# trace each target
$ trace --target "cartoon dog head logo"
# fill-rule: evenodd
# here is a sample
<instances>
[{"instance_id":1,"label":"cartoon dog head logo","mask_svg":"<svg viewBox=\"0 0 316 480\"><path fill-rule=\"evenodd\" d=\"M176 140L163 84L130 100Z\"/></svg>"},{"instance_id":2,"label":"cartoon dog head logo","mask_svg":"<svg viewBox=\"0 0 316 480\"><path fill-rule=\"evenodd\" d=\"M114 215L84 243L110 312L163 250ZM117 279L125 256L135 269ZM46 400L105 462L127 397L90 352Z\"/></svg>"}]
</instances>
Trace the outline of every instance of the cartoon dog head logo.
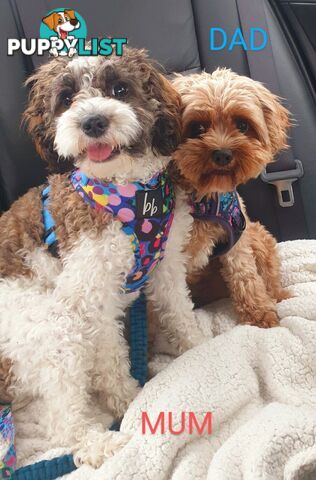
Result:
<instances>
[{"instance_id":1,"label":"cartoon dog head logo","mask_svg":"<svg viewBox=\"0 0 316 480\"><path fill-rule=\"evenodd\" d=\"M80 26L80 22L76 16L75 11L70 9L65 9L62 11L55 11L51 13L47 16L42 19L42 22L48 26L48 28L52 30L58 34L58 37L64 40L68 37L69 33L81 27Z\"/></svg>"},{"instance_id":2,"label":"cartoon dog head logo","mask_svg":"<svg viewBox=\"0 0 316 480\"><path fill-rule=\"evenodd\" d=\"M67 8L56 8L48 13L41 21L40 30L40 38L50 40L50 54L56 57L60 55L67 55L71 57L78 53L78 41L86 40L87 34L87 30L86 23L82 16L75 10Z\"/></svg>"}]
</instances>

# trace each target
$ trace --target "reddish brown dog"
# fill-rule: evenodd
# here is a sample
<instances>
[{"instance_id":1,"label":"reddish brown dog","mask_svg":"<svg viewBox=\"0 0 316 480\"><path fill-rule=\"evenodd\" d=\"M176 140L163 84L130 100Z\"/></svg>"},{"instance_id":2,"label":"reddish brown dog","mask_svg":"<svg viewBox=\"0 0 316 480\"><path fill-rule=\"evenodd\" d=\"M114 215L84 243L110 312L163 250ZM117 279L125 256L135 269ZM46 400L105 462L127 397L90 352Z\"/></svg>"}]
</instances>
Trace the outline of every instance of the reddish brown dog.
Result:
<instances>
[{"instance_id":1,"label":"reddish brown dog","mask_svg":"<svg viewBox=\"0 0 316 480\"><path fill-rule=\"evenodd\" d=\"M287 130L289 126L289 113L281 104L278 98L269 91L260 83L234 73L226 69L218 69L212 74L203 73L190 76L178 76L173 83L182 97L183 105L183 141L174 154L174 159L178 172L177 180L188 193L194 192L197 199L204 197L210 198L218 193L234 191L238 185L258 176L264 167L273 160L274 155L286 147ZM279 322L276 310L276 303L289 296L283 289L280 280L280 266L275 239L260 223L252 223L247 218L247 226L240 239L230 251L219 258L220 268L214 270L212 264L204 268L216 245L227 240L227 233L220 224L202 220L195 220L191 240L187 247L190 260L188 266L188 279L198 303L206 303L205 292L210 302L210 285L212 273L218 274L213 284L218 284L220 270L233 301L240 322L263 327L277 326ZM220 291L216 291L217 298L225 293L225 289ZM224 158L218 158L218 152L225 152ZM241 200L242 210L246 217L246 213Z\"/></svg>"}]
</instances>

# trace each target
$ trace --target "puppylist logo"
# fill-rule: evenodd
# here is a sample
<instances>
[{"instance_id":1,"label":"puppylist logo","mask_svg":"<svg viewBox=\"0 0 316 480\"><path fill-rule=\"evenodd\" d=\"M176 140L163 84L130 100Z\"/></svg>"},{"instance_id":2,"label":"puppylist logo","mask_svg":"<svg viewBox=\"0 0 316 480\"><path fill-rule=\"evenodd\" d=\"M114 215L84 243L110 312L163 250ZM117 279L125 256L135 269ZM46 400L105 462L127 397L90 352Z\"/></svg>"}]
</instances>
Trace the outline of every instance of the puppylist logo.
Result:
<instances>
[{"instance_id":1,"label":"puppylist logo","mask_svg":"<svg viewBox=\"0 0 316 480\"><path fill-rule=\"evenodd\" d=\"M123 47L127 42L127 38L122 37L108 38L93 38L87 43L87 28L86 23L82 16L75 10L66 8L58 8L49 12L42 20L40 25L39 38L34 38L8 39L8 55L12 56L17 52L21 52L25 55L44 55L47 51L55 57L62 56L67 56L71 57L75 55L84 56L94 56L98 55L109 56L113 54L120 56L123 54Z\"/></svg>"}]
</instances>

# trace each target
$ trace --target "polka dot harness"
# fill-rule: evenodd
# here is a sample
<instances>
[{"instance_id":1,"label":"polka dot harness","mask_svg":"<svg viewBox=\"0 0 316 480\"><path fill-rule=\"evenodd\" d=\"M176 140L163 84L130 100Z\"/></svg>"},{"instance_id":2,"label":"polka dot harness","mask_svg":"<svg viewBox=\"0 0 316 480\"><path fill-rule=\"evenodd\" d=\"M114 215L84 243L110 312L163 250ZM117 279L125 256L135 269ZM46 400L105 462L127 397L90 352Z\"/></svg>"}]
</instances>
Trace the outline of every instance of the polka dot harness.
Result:
<instances>
[{"instance_id":1,"label":"polka dot harness","mask_svg":"<svg viewBox=\"0 0 316 480\"><path fill-rule=\"evenodd\" d=\"M132 270L128 275L124 287L125 293L134 292L143 286L152 271L163 258L166 244L174 213L175 199L173 187L169 176L165 172L154 175L146 184L134 182L121 185L90 178L77 169L71 175L70 180L74 188L85 201L98 211L106 211L122 222L122 229L130 240L135 259L135 264Z\"/></svg>"}]
</instances>

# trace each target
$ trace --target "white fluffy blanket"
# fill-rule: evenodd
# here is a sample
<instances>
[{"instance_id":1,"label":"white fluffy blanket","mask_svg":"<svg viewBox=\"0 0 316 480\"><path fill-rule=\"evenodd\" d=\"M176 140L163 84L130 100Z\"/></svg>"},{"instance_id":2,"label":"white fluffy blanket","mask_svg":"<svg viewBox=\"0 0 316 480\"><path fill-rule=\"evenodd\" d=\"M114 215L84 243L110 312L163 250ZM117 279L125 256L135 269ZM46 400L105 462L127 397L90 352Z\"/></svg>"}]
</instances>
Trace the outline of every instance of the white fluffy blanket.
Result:
<instances>
[{"instance_id":1,"label":"white fluffy blanket","mask_svg":"<svg viewBox=\"0 0 316 480\"><path fill-rule=\"evenodd\" d=\"M316 240L287 242L279 245L282 262L283 283L293 291L294 297L281 303L278 308L282 327L266 330L248 326L236 326L234 314L228 301L221 301L199 312L200 323L206 334L206 342L171 362L168 356L158 354L153 366L159 373L149 382L127 411L120 429L132 435L130 442L97 471L85 466L63 478L74 480L196 480L280 480L316 479ZM160 412L173 412L173 428L179 428L181 412L195 411L197 418L202 419L205 412L213 412L213 434L189 434L186 428L182 435L141 433L141 414L144 410L153 422ZM49 442L32 422L32 412L28 412L28 421L21 411L17 418L18 446L24 464L39 458L51 458L62 451L51 451L43 455L43 449L49 447ZM39 413L33 405L35 419Z\"/></svg>"}]
</instances>

